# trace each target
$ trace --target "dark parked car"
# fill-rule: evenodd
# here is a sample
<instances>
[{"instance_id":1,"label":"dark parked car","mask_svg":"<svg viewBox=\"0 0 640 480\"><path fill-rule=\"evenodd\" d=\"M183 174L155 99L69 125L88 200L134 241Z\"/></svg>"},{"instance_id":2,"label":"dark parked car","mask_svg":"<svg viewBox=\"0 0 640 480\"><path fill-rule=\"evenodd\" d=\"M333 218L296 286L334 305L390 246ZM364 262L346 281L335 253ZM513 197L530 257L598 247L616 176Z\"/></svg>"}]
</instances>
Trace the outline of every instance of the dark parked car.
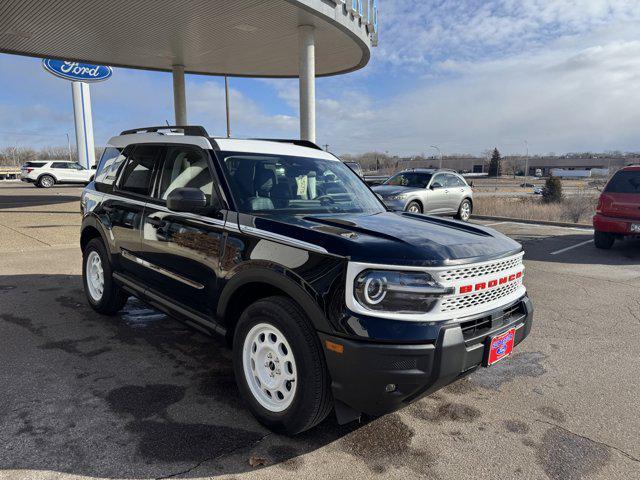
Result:
<instances>
[{"instance_id":1,"label":"dark parked car","mask_svg":"<svg viewBox=\"0 0 640 480\"><path fill-rule=\"evenodd\" d=\"M602 249L608 249L612 247L616 239L633 236L640 237L640 166L628 166L617 172L609 181L600 196L593 222L595 232L594 236L595 246Z\"/></svg>"},{"instance_id":2,"label":"dark parked car","mask_svg":"<svg viewBox=\"0 0 640 480\"><path fill-rule=\"evenodd\" d=\"M387 209L358 176L334 156L308 142L258 141L209 137L202 127L179 127L184 135L162 135L158 126L126 132L109 140L94 181L86 187L81 198L83 277L87 300L95 311L109 316L118 312L131 294L200 330L224 336L233 352L233 364L239 391L256 418L271 429L291 434L312 428L334 410L340 423L357 419L361 414L380 415L401 407L452 382L480 366L488 366L507 357L528 334L532 324L532 306L523 283L523 253L520 244L489 228Z\"/></svg>"}]
</instances>

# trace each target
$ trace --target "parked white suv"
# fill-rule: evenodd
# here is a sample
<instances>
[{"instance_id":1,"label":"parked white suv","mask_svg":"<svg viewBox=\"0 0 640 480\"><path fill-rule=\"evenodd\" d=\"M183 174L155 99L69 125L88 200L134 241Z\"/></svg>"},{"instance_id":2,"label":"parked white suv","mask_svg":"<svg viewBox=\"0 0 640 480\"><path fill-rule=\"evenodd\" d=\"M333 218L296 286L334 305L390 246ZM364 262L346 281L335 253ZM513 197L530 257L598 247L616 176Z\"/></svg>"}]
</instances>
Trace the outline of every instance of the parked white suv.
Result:
<instances>
[{"instance_id":1,"label":"parked white suv","mask_svg":"<svg viewBox=\"0 0 640 480\"><path fill-rule=\"evenodd\" d=\"M95 174L95 167L88 169L75 162L60 160L52 160L48 161L30 161L21 166L21 180L25 182L33 183L38 187L49 188L58 183L70 183L87 184L92 181Z\"/></svg>"}]
</instances>

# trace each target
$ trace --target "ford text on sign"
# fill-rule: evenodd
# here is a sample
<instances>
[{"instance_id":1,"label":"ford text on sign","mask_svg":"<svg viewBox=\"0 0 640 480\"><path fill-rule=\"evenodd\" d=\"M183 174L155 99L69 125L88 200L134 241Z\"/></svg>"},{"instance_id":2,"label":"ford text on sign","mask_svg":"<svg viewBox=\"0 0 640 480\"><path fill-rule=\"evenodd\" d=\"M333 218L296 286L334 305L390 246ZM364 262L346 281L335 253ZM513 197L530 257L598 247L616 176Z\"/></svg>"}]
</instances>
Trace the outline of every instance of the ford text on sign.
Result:
<instances>
[{"instance_id":1,"label":"ford text on sign","mask_svg":"<svg viewBox=\"0 0 640 480\"><path fill-rule=\"evenodd\" d=\"M43 59L43 66L46 70L54 75L68 80L86 82L95 82L105 80L112 76L113 71L111 67L68 61L49 59Z\"/></svg>"}]
</instances>

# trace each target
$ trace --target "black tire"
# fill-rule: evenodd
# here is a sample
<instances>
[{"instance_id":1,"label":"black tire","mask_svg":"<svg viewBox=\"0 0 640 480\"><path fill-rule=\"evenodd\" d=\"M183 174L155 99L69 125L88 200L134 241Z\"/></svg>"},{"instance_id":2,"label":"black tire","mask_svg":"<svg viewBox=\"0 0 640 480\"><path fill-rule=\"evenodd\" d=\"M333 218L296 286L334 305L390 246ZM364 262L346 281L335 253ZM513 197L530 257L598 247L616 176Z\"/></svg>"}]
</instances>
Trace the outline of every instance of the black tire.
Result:
<instances>
[{"instance_id":1,"label":"black tire","mask_svg":"<svg viewBox=\"0 0 640 480\"><path fill-rule=\"evenodd\" d=\"M612 234L607 232L595 231L594 236L594 243L596 248L608 250L613 246L616 237Z\"/></svg>"},{"instance_id":2,"label":"black tire","mask_svg":"<svg viewBox=\"0 0 640 480\"><path fill-rule=\"evenodd\" d=\"M287 297L279 296L272 296L253 303L242 313L235 330L233 342L233 361L236 380L240 392L254 416L264 425L275 432L293 435L308 430L326 418L333 406L330 388L330 378L318 335L299 306ZM272 412L259 403L252 392L245 376L243 362L243 350L245 339L252 328L261 323L266 323L275 327L283 333L293 352L297 371L296 390L291 404L282 412Z\"/></svg>"},{"instance_id":3,"label":"black tire","mask_svg":"<svg viewBox=\"0 0 640 480\"><path fill-rule=\"evenodd\" d=\"M412 201L407 204L405 211L413 213L423 213L423 209L421 204L417 201Z\"/></svg>"},{"instance_id":4,"label":"black tire","mask_svg":"<svg viewBox=\"0 0 640 480\"><path fill-rule=\"evenodd\" d=\"M472 212L472 202L468 199L464 199L461 203L456 214L454 218L463 221L467 221L470 219ZM466 212L465 208L468 208L468 215Z\"/></svg>"},{"instance_id":5,"label":"black tire","mask_svg":"<svg viewBox=\"0 0 640 480\"><path fill-rule=\"evenodd\" d=\"M112 276L112 268L104 245L101 239L95 237L87 245L83 251L83 283L86 297L91 307L97 312L104 315L114 315L123 308L129 296L114 283ZM87 281L87 261L91 252L96 252L100 258L103 270L104 286L101 299L97 302L90 293Z\"/></svg>"},{"instance_id":6,"label":"black tire","mask_svg":"<svg viewBox=\"0 0 640 480\"><path fill-rule=\"evenodd\" d=\"M55 178L50 175L46 175L46 174L41 176L38 180L38 186L42 187L43 188L50 188L55 185Z\"/></svg>"}]
</instances>

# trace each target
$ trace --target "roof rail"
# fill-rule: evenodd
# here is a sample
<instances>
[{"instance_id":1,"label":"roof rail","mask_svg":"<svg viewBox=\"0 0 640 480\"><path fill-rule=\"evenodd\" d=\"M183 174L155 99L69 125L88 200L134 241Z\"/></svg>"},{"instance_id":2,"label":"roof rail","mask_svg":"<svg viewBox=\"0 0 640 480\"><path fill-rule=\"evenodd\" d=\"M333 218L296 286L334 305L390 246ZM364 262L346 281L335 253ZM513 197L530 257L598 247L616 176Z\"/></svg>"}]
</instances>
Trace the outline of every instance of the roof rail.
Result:
<instances>
[{"instance_id":1,"label":"roof rail","mask_svg":"<svg viewBox=\"0 0 640 480\"><path fill-rule=\"evenodd\" d=\"M144 127L122 131L119 135L125 135L141 133L156 133L163 134L161 131L169 130L173 133L178 133L182 132L184 135L209 137L208 133L203 126L176 126L166 125L164 126L160 126Z\"/></svg>"},{"instance_id":2,"label":"roof rail","mask_svg":"<svg viewBox=\"0 0 640 480\"><path fill-rule=\"evenodd\" d=\"M282 143L288 143L293 144L299 146L310 148L318 150L324 150L320 146L308 140L294 139L279 139L261 138L257 138L252 140L268 141Z\"/></svg>"}]
</instances>

